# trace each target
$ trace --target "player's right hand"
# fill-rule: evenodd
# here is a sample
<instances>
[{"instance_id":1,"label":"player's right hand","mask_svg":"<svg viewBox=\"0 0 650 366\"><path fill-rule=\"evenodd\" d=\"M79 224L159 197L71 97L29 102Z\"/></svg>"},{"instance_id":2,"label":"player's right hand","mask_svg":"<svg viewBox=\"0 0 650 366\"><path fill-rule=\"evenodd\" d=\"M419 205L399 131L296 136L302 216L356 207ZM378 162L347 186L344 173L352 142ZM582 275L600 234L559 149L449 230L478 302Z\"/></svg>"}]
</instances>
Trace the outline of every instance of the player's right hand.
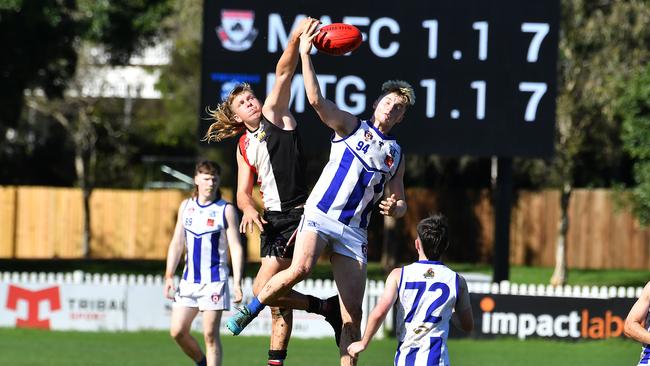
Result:
<instances>
[{"instance_id":1,"label":"player's right hand","mask_svg":"<svg viewBox=\"0 0 650 366\"><path fill-rule=\"evenodd\" d=\"M174 294L176 290L173 278L166 278L163 292L165 297L171 300L175 299L174 298Z\"/></svg>"},{"instance_id":2,"label":"player's right hand","mask_svg":"<svg viewBox=\"0 0 650 366\"><path fill-rule=\"evenodd\" d=\"M300 40L299 51L302 54L309 54L311 50L313 40L319 32L318 27L321 22L317 19L309 18L309 23L305 29L300 36Z\"/></svg>"},{"instance_id":3,"label":"player's right hand","mask_svg":"<svg viewBox=\"0 0 650 366\"><path fill-rule=\"evenodd\" d=\"M264 232L263 224L267 223L259 214L256 209L244 209L242 220L240 224L240 233L244 233L248 232L252 233L255 225L258 227L261 232Z\"/></svg>"},{"instance_id":4,"label":"player's right hand","mask_svg":"<svg viewBox=\"0 0 650 366\"><path fill-rule=\"evenodd\" d=\"M347 349L349 355L353 358L357 358L359 354L359 353L363 352L366 348L362 341L358 341L349 345Z\"/></svg>"}]
</instances>

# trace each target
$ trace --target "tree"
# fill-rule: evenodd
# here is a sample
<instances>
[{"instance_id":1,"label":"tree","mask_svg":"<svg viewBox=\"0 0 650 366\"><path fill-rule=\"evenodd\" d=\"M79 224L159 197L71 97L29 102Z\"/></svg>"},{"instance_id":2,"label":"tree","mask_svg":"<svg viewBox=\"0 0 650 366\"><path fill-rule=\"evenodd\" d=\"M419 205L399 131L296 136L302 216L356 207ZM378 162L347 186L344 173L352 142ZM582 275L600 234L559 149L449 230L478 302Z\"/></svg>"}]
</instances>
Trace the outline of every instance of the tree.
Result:
<instances>
[{"instance_id":1,"label":"tree","mask_svg":"<svg viewBox=\"0 0 650 366\"><path fill-rule=\"evenodd\" d=\"M635 159L634 166L634 176L637 186L633 189L631 197L633 211L640 222L644 225L650 224L650 64L647 64L643 70L628 85L618 102L618 111L623 122L622 135L625 150Z\"/></svg>"},{"instance_id":2,"label":"tree","mask_svg":"<svg viewBox=\"0 0 650 366\"><path fill-rule=\"evenodd\" d=\"M89 256L91 233L89 203L94 185L97 160L97 143L99 133L114 132L114 124L99 113L98 100L84 96L82 81L93 71L83 51L91 44L105 49L106 62L111 65L125 64L133 54L147 46L159 41L167 29L163 22L172 10L169 0L122 0L104 1L80 0L54 1L16 0L11 7L0 8L2 34L15 37L10 56L0 59L0 77L11 80L10 88L2 91L8 93L6 108L10 111L1 115L4 127L14 125L23 107L25 89L31 89L33 97L28 100L29 107L57 122L67 133L74 150L74 163L77 184L83 191L84 219L83 256Z\"/></svg>"},{"instance_id":3,"label":"tree","mask_svg":"<svg viewBox=\"0 0 650 366\"><path fill-rule=\"evenodd\" d=\"M646 26L650 17L650 5L641 0L615 0L609 1L563 0L560 33L559 84L556 138L556 154L551 164L550 183L562 188L562 217L559 225L556 267L550 282L554 285L566 284L566 235L569 225L567 211L570 204L570 196L573 186L610 185L625 178L624 155L620 138L620 124L615 115L615 95L621 94L632 75L646 63L650 54L648 44L650 33Z\"/></svg>"}]
</instances>

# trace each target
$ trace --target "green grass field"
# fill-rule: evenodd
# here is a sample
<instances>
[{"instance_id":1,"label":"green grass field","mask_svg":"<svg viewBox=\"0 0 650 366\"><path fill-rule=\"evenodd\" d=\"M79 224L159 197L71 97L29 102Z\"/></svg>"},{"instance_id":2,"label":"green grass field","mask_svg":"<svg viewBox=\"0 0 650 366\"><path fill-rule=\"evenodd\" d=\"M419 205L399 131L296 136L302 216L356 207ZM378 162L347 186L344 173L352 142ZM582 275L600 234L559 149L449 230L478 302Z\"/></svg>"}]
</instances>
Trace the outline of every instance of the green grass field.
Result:
<instances>
[{"instance_id":1,"label":"green grass field","mask_svg":"<svg viewBox=\"0 0 650 366\"><path fill-rule=\"evenodd\" d=\"M25 366L47 365L52 366L102 366L107 365L138 366L193 365L191 361L185 357L165 332L106 333L100 332L57 332L34 330L0 328L0 365ZM560 342L545 340L533 340L501 339L497 340L449 340L452 365L479 366L491 366L516 365L538 366L582 365L587 366L636 365L641 346L630 340L619 340L572 342ZM309 365L314 366L338 365L338 354L332 339L293 339L290 345L287 366ZM268 341L266 337L242 337L222 336L225 366L253 366L265 364ZM375 340L368 350L362 354L359 362L359 366L392 365L395 345L395 339Z\"/></svg>"}]
</instances>

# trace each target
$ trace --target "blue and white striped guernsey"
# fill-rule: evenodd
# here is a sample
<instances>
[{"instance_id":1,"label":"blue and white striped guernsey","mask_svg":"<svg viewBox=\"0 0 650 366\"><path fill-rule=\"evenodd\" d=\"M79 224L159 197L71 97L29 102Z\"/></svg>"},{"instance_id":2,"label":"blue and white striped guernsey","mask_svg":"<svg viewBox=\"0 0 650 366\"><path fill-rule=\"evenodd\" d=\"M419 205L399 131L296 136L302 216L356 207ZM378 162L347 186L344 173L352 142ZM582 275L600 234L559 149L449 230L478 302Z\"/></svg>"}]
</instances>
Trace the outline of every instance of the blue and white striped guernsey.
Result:
<instances>
[{"instance_id":1,"label":"blue and white striped guernsey","mask_svg":"<svg viewBox=\"0 0 650 366\"><path fill-rule=\"evenodd\" d=\"M319 210L331 217L350 227L367 228L372 210L382 197L385 183L391 179L397 171L401 158L401 148L393 137L384 135L368 121L360 121L356 130L346 137L339 140L332 139L330 157L306 203L306 210Z\"/></svg>"},{"instance_id":2,"label":"blue and white striped guernsey","mask_svg":"<svg viewBox=\"0 0 650 366\"><path fill-rule=\"evenodd\" d=\"M229 272L227 264L227 240L226 235L227 223L225 217L225 209L228 204L225 200L219 200L203 206L199 204L196 198L190 198L183 209L182 218L185 232L186 246L185 268L183 274L183 280L192 283L208 283L227 280Z\"/></svg>"},{"instance_id":3,"label":"blue and white striped guernsey","mask_svg":"<svg viewBox=\"0 0 650 366\"><path fill-rule=\"evenodd\" d=\"M397 314L398 324L397 328L398 346L394 361L395 366L449 366L449 357L447 347L447 339L449 331L449 324L458 294L458 275L440 262L434 261L422 260L403 267L398 291Z\"/></svg>"}]
</instances>

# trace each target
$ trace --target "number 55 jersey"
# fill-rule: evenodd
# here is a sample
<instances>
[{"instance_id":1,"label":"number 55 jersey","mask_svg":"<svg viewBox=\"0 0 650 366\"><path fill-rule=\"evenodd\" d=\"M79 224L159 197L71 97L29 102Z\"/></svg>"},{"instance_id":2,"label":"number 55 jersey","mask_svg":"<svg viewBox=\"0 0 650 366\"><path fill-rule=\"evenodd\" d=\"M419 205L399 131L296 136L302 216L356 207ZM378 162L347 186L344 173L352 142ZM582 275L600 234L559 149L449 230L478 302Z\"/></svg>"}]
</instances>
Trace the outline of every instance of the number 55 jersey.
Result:
<instances>
[{"instance_id":1,"label":"number 55 jersey","mask_svg":"<svg viewBox=\"0 0 650 366\"><path fill-rule=\"evenodd\" d=\"M403 267L398 290L397 314L398 324L397 330L398 340L398 347L395 357L395 365L402 366L449 365L449 357L446 343L449 331L449 324L458 293L458 275L439 261L422 260Z\"/></svg>"},{"instance_id":2,"label":"number 55 jersey","mask_svg":"<svg viewBox=\"0 0 650 366\"><path fill-rule=\"evenodd\" d=\"M383 134L368 121L360 121L356 130L344 138L337 140L332 139L330 157L306 203L306 210L318 210L330 217L350 227L367 229L372 209L382 196L385 183L394 176L399 166L402 156L400 147L392 136L387 136Z\"/></svg>"}]
</instances>

